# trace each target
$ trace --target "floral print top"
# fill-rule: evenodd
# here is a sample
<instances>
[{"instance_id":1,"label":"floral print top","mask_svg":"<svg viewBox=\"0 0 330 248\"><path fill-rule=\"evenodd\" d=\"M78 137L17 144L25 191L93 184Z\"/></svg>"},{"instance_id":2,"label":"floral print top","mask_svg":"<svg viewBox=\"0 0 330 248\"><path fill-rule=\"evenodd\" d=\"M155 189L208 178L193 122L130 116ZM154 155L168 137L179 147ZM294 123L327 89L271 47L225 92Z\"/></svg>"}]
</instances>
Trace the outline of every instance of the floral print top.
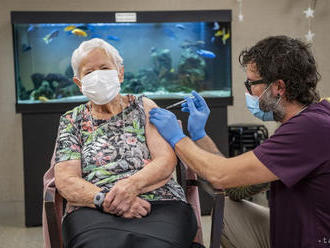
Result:
<instances>
[{"instance_id":1,"label":"floral print top","mask_svg":"<svg viewBox=\"0 0 330 248\"><path fill-rule=\"evenodd\" d=\"M95 119L91 117L90 109L87 104L83 104L77 107L61 116L57 140L57 145L55 163L70 160L81 160L82 178L102 188L111 189L118 180L131 176L146 166L151 159L145 136L145 128L146 118L143 106L142 95L138 98L136 97L124 111L112 117L108 120ZM165 185L153 191L142 194L140 197L148 201L159 200L177 200L186 201L183 189L172 177Z\"/></svg>"}]
</instances>

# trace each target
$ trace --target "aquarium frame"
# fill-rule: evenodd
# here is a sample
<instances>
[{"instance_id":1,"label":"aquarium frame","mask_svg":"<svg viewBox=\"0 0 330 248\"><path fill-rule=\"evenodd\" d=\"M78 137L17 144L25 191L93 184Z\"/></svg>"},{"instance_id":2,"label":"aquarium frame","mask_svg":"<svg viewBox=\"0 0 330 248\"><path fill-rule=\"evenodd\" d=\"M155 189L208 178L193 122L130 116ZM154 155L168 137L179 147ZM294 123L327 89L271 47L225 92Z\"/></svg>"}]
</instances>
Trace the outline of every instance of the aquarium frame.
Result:
<instances>
[{"instance_id":1,"label":"aquarium frame","mask_svg":"<svg viewBox=\"0 0 330 248\"><path fill-rule=\"evenodd\" d=\"M232 10L228 9L224 10L195 10L173 11L96 11L88 12L90 11L31 11L11 11L11 19L13 43L13 53L16 57L16 51L14 24L23 24L30 23L34 24L39 23L118 23L115 19L116 13L136 13L136 23L178 22L212 22L216 21L221 22L228 22L231 28L232 14ZM18 103L17 88L17 80L16 76L18 70L16 62L14 57L15 85L16 107L16 113L39 113L64 112L84 102L43 103L34 103L28 104ZM230 59L231 76L230 74L231 84L231 96L227 97L205 97L210 107L233 105L232 86L232 62ZM161 108L177 101L178 98L167 98L165 99L153 99ZM232 45L230 53L232 54Z\"/></svg>"}]
</instances>

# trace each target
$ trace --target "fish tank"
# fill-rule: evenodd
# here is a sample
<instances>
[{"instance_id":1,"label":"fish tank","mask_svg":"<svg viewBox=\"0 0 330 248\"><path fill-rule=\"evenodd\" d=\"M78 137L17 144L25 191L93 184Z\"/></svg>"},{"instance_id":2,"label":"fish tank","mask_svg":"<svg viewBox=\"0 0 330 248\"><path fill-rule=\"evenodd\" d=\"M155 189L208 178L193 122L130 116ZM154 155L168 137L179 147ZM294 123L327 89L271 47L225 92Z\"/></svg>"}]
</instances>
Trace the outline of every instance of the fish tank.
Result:
<instances>
[{"instance_id":1,"label":"fish tank","mask_svg":"<svg viewBox=\"0 0 330 248\"><path fill-rule=\"evenodd\" d=\"M211 11L160 11L138 12L33 12L15 11L11 12L11 19L13 34L13 38L16 96L16 112L55 111L79 104L88 100L74 83L72 79L73 73L71 66L71 55L81 42L94 38L101 38L117 48L124 61L125 76L121 88L121 93L138 95L143 94L156 101L160 106L172 103L190 94L192 90L197 91L212 104L232 103L232 86L231 49L232 32L231 27L231 10L213 10Z\"/></svg>"}]
</instances>

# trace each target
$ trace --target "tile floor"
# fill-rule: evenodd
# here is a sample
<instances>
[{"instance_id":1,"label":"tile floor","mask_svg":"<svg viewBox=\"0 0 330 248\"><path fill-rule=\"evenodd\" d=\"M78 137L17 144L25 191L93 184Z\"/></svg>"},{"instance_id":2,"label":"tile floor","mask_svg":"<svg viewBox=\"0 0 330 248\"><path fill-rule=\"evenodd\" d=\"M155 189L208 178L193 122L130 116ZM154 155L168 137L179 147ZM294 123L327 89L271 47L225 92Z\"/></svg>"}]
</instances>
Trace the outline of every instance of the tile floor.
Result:
<instances>
[{"instance_id":1,"label":"tile floor","mask_svg":"<svg viewBox=\"0 0 330 248\"><path fill-rule=\"evenodd\" d=\"M42 231L41 227L37 227L27 228L24 225L24 202L0 202L0 248L42 248ZM202 219L203 231L206 248L209 244L210 231L211 227L211 218L208 216L203 216Z\"/></svg>"}]
</instances>

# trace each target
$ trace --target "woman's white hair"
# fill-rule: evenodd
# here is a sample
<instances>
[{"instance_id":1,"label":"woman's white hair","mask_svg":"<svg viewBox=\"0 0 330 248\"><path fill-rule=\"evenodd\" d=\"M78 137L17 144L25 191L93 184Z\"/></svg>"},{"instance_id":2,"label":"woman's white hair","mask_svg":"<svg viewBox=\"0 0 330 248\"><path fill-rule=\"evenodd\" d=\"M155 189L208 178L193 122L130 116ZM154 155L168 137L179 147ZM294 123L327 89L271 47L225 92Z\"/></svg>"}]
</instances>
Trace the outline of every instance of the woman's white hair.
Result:
<instances>
[{"instance_id":1,"label":"woman's white hair","mask_svg":"<svg viewBox=\"0 0 330 248\"><path fill-rule=\"evenodd\" d=\"M99 48L104 49L108 56L110 56L113 58L116 65L118 69L122 67L123 65L123 60L118 51L118 50L111 45L107 42L101 39L97 38L93 38L93 39L86 41L82 42L77 49L75 49L72 55L71 62L71 64L74 74L75 77L79 77L79 67L82 60L88 53L94 49Z\"/></svg>"}]
</instances>

